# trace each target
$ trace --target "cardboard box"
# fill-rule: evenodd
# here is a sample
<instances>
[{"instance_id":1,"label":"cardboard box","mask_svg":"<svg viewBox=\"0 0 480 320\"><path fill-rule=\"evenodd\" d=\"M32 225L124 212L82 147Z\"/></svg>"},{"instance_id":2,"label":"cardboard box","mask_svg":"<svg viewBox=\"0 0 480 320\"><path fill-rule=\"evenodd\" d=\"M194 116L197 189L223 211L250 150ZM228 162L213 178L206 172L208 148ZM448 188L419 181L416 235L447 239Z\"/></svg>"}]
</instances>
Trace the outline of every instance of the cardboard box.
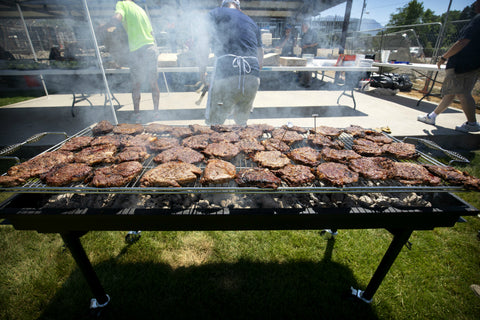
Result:
<instances>
[{"instance_id":1,"label":"cardboard box","mask_svg":"<svg viewBox=\"0 0 480 320\"><path fill-rule=\"evenodd\" d=\"M175 53L161 53L158 57L158 67L176 67L177 65L177 54Z\"/></svg>"},{"instance_id":2,"label":"cardboard box","mask_svg":"<svg viewBox=\"0 0 480 320\"><path fill-rule=\"evenodd\" d=\"M267 53L269 54L265 54L263 60L263 65L266 66L279 66L280 62L280 55L276 53Z\"/></svg>"},{"instance_id":3,"label":"cardboard box","mask_svg":"<svg viewBox=\"0 0 480 320\"><path fill-rule=\"evenodd\" d=\"M280 57L280 65L283 66L306 66L307 64L307 59L292 57Z\"/></svg>"}]
</instances>

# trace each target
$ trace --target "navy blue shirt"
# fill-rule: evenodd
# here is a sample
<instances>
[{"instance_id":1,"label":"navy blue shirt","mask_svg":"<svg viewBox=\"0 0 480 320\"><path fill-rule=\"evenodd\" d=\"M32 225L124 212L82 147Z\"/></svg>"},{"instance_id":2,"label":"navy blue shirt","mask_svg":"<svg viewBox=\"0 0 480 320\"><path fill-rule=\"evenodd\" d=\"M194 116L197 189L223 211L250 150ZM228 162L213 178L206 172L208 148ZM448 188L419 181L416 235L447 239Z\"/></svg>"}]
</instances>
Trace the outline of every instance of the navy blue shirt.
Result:
<instances>
[{"instance_id":1,"label":"navy blue shirt","mask_svg":"<svg viewBox=\"0 0 480 320\"><path fill-rule=\"evenodd\" d=\"M469 39L471 41L461 51L449 58L447 63L446 68L455 68L455 73L462 73L474 70L480 68L480 14L477 14L469 23L469 24L462 29L460 35L459 40L465 39Z\"/></svg>"},{"instance_id":2,"label":"navy blue shirt","mask_svg":"<svg viewBox=\"0 0 480 320\"><path fill-rule=\"evenodd\" d=\"M256 57L258 50L262 45L260 30L256 23L249 17L239 10L231 8L220 7L212 10L209 14L209 20L211 31L211 46L217 60L217 67L215 71L215 77L223 78L239 74L239 68L232 65L234 61L235 57L229 55L245 57L245 61L249 63L247 68L250 75L259 76L259 63Z\"/></svg>"}]
</instances>

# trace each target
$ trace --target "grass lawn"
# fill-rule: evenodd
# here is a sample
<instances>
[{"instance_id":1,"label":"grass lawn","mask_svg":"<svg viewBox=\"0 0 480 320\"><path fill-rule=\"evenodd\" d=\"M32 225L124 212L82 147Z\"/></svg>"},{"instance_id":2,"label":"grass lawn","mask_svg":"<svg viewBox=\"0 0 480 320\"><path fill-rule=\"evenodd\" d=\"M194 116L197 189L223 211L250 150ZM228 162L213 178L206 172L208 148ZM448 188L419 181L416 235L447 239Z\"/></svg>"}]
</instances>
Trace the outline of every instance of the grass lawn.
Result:
<instances>
[{"instance_id":1,"label":"grass lawn","mask_svg":"<svg viewBox=\"0 0 480 320\"><path fill-rule=\"evenodd\" d=\"M412 249L403 249L370 304L342 298L342 294L351 286L364 290L393 236L385 230L340 230L335 240L326 241L317 230L297 231L160 232L143 232L140 241L131 245L124 243L126 232L90 232L82 238L82 242L107 292L112 298L110 305L102 314L102 319L149 319L162 317L169 319L268 319L272 318L303 319L477 319L480 312L480 300L468 287L473 283L480 283L480 243L477 239L480 222L479 217L467 217L467 223L459 223L453 228L438 228L432 231L415 231L410 239ZM89 319L89 300L92 296L72 257L57 234L41 234L30 231L17 231L5 224L0 229L0 319ZM480 150L472 158L472 165L462 168L480 177ZM473 205L480 209L479 192L460 194Z\"/></svg>"}]
</instances>

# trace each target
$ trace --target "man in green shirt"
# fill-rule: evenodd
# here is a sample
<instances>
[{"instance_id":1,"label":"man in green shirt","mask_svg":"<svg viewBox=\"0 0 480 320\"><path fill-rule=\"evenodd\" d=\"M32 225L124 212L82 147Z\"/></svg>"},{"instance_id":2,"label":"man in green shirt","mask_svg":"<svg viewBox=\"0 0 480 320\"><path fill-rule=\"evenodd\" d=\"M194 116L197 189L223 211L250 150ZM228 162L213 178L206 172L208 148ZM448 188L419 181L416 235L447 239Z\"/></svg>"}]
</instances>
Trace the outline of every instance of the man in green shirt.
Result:
<instances>
[{"instance_id":1,"label":"man in green shirt","mask_svg":"<svg viewBox=\"0 0 480 320\"><path fill-rule=\"evenodd\" d=\"M153 29L150 21L145 11L131 0L117 1L114 17L102 28L106 28L116 25L121 22L127 34L130 53L129 62L133 88L132 89L132 98L134 106L134 115L139 122L139 117L141 93L141 87L142 83L148 81L152 92L152 98L155 111L158 111L160 92L158 86L157 64L158 54L153 34Z\"/></svg>"}]
</instances>

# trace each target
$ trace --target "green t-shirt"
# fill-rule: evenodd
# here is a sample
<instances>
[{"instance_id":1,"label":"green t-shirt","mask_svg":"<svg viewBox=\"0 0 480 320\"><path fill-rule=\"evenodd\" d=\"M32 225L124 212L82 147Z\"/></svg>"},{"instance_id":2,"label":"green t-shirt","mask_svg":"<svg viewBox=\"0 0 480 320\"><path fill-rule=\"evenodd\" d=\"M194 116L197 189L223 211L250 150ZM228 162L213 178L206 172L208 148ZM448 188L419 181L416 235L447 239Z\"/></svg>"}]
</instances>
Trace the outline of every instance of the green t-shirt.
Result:
<instances>
[{"instance_id":1,"label":"green t-shirt","mask_svg":"<svg viewBox=\"0 0 480 320\"><path fill-rule=\"evenodd\" d=\"M117 1L115 12L122 15L122 23L127 33L130 52L135 51L148 44L154 44L154 38L152 34L152 26L145 11L139 6L132 1Z\"/></svg>"}]
</instances>

